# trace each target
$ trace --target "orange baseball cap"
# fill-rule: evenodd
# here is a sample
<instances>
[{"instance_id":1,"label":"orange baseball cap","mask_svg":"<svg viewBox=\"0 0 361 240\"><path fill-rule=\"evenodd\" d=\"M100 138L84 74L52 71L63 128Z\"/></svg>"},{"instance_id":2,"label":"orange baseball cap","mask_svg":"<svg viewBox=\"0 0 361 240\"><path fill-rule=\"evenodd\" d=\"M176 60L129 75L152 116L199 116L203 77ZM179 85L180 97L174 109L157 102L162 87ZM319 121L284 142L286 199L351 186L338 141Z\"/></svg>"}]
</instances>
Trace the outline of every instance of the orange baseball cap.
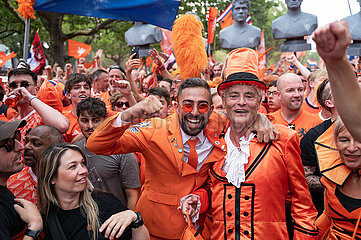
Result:
<instances>
[{"instance_id":1,"label":"orange baseball cap","mask_svg":"<svg viewBox=\"0 0 361 240\"><path fill-rule=\"evenodd\" d=\"M266 89L265 83L259 80L259 74L258 69L259 65L258 56L257 52L251 49L247 48L241 48L231 51L229 54L226 61L225 74L226 80L218 86L218 92L221 96L221 92L228 88L234 85L240 84L247 85L252 85L258 88L263 91L267 90Z\"/></svg>"}]
</instances>

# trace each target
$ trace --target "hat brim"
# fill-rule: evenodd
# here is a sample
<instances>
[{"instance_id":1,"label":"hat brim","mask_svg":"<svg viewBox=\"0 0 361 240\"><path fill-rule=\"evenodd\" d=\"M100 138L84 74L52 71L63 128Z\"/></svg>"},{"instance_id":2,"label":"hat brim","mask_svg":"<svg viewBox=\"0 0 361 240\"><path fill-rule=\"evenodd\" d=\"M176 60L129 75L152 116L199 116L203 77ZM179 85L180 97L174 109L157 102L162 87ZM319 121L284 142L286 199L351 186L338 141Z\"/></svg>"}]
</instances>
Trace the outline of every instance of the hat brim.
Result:
<instances>
[{"instance_id":1,"label":"hat brim","mask_svg":"<svg viewBox=\"0 0 361 240\"><path fill-rule=\"evenodd\" d=\"M0 140L1 140L5 139L9 137L19 128L21 128L25 126L26 125L26 121L24 120L15 120L17 121L7 122L6 122L1 125L0 126Z\"/></svg>"},{"instance_id":2,"label":"hat brim","mask_svg":"<svg viewBox=\"0 0 361 240\"><path fill-rule=\"evenodd\" d=\"M230 87L234 85L249 85L254 86L261 90L265 92L266 88L266 87L265 83L259 80L258 77L251 73L247 73L241 72L239 73L234 73L228 76L226 80L219 85L217 90L219 94L220 95L221 95L223 91Z\"/></svg>"}]
</instances>

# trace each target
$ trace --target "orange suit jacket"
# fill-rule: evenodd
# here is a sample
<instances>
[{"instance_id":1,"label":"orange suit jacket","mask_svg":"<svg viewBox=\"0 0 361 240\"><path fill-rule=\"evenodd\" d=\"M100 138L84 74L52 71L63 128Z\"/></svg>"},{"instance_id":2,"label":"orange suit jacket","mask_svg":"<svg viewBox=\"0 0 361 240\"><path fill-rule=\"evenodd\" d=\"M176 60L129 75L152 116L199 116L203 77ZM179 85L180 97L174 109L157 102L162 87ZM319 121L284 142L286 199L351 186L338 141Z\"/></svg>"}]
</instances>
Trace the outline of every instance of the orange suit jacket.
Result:
<instances>
[{"instance_id":1,"label":"orange suit jacket","mask_svg":"<svg viewBox=\"0 0 361 240\"><path fill-rule=\"evenodd\" d=\"M183 160L184 155L178 114L174 114L166 119L155 118L146 120L138 125L133 126L128 129L129 125L116 128L111 125L114 119L117 115L109 118L100 125L89 138L87 144L88 149L97 154L109 155L133 152L141 152L145 158L145 180L142 193L134 210L141 213L145 224L151 235L168 239L179 239L183 230L186 226L184 216L178 208L181 198L191 193L202 186L206 181L211 163L221 160L226 154L226 147L223 139L219 136L226 122L225 118L216 113L212 113L206 128L204 130L205 136L213 143L214 148L198 172Z\"/></svg>"},{"instance_id":2,"label":"orange suit jacket","mask_svg":"<svg viewBox=\"0 0 361 240\"><path fill-rule=\"evenodd\" d=\"M280 136L278 141L266 144L258 142L256 138L250 141L250 153L249 162L245 165L246 179L239 189L229 183L222 169L225 159L214 163L210 169L207 185L211 192L211 196L205 193L204 188L193 192L199 196L203 207L211 200L211 212L213 220L210 230L210 239L215 240L225 239L230 240L240 239L285 240L289 238L287 233L285 207L286 196L289 192L292 199L291 213L295 221L294 234L294 240L306 240L317 239L318 230L314 223L318 213L313 205L306 181L300 156L299 139L295 132L283 126L277 126ZM201 206L201 212L206 210Z\"/></svg>"}]
</instances>

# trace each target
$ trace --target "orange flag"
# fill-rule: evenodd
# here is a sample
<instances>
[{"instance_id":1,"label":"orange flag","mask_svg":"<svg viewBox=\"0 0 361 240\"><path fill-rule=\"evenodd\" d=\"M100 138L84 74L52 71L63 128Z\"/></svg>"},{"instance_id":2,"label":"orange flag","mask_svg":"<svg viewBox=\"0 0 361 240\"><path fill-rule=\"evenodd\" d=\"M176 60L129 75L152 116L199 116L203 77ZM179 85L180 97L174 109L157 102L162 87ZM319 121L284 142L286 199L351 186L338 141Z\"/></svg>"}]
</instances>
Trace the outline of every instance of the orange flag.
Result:
<instances>
[{"instance_id":1,"label":"orange flag","mask_svg":"<svg viewBox=\"0 0 361 240\"><path fill-rule=\"evenodd\" d=\"M91 62L86 62L84 65L85 68L88 69L93 67L93 63Z\"/></svg>"},{"instance_id":2,"label":"orange flag","mask_svg":"<svg viewBox=\"0 0 361 240\"><path fill-rule=\"evenodd\" d=\"M207 43L212 44L214 40L214 38L216 27L217 20L216 17L218 16L219 12L216 8L212 7L209 8L208 19L208 36Z\"/></svg>"},{"instance_id":3,"label":"orange flag","mask_svg":"<svg viewBox=\"0 0 361 240\"><path fill-rule=\"evenodd\" d=\"M221 29L223 29L233 24L232 11L232 4L231 2L228 6L221 14L217 19L217 22L219 22L221 27Z\"/></svg>"},{"instance_id":4,"label":"orange flag","mask_svg":"<svg viewBox=\"0 0 361 240\"><path fill-rule=\"evenodd\" d=\"M81 58L86 56L91 52L92 48L90 45L80 42L69 39L68 40L68 55L71 56L72 56L77 59Z\"/></svg>"},{"instance_id":5,"label":"orange flag","mask_svg":"<svg viewBox=\"0 0 361 240\"><path fill-rule=\"evenodd\" d=\"M4 67L2 66L9 60L15 57L16 55L17 57L17 54L13 52L11 52L11 53L7 55L2 51L1 53L0 51L0 67Z\"/></svg>"}]
</instances>

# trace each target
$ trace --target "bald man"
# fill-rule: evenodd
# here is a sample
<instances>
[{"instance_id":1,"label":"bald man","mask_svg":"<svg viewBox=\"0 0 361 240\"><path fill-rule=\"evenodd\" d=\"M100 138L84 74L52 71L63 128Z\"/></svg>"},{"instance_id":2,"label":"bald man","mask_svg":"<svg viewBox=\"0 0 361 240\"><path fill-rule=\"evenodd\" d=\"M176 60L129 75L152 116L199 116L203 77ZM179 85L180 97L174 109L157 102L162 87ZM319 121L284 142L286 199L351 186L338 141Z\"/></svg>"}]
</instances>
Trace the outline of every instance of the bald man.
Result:
<instances>
[{"instance_id":1,"label":"bald man","mask_svg":"<svg viewBox=\"0 0 361 240\"><path fill-rule=\"evenodd\" d=\"M8 179L7 184L8 189L18 198L23 198L30 201L35 204L37 200L36 194L37 178L37 165L40 157L44 150L50 146L54 144L61 143L63 140L61 132L57 128L47 125L40 125L31 130L25 137L25 143L24 158L25 166L22 171L13 175Z\"/></svg>"},{"instance_id":2,"label":"bald man","mask_svg":"<svg viewBox=\"0 0 361 240\"><path fill-rule=\"evenodd\" d=\"M303 84L301 79L298 75L291 73L286 73L280 77L277 81L277 88L280 101L281 105L281 109L271 114L275 119L271 122L274 124L281 124L287 126L292 129L296 131L299 137L302 138L306 134L308 130L316 126L322 122L318 116L314 114L309 113L301 109L304 97L304 89Z\"/></svg>"}]
</instances>

